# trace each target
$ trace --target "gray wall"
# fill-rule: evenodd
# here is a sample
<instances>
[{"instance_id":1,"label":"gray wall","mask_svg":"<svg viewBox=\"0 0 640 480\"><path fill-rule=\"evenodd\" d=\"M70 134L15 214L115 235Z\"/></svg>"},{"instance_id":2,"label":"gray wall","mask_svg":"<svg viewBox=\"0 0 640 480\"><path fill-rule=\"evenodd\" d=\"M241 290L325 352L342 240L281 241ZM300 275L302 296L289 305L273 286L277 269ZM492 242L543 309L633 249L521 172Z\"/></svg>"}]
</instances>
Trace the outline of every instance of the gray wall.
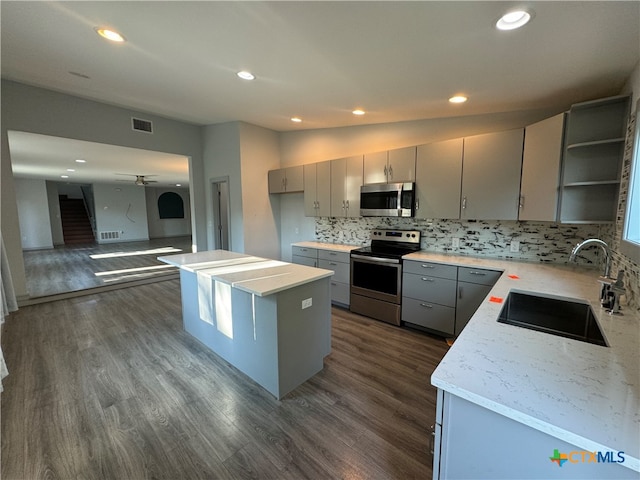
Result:
<instances>
[{"instance_id":1,"label":"gray wall","mask_svg":"<svg viewBox=\"0 0 640 480\"><path fill-rule=\"evenodd\" d=\"M96 213L96 225L97 235L96 242L101 243L112 243L122 241L140 241L149 239L149 232L147 220L147 208L144 188L134 185L126 185L122 186L105 184L93 184L93 190ZM100 232L111 232L120 231L120 237L112 240L100 240Z\"/></svg>"},{"instance_id":2,"label":"gray wall","mask_svg":"<svg viewBox=\"0 0 640 480\"><path fill-rule=\"evenodd\" d=\"M15 226L18 222L15 187L12 173L7 131L14 130L177 154L189 157L190 173L190 191L192 210L192 230L195 234L195 244L202 249L206 245L205 212L202 153L202 127L124 108L109 105L39 88L3 80L1 86L1 154L0 225L8 255L17 297L27 296L24 266L21 251L20 233ZM136 132L131 129L131 116L137 116L154 121L154 135Z\"/></svg>"},{"instance_id":3,"label":"gray wall","mask_svg":"<svg viewBox=\"0 0 640 480\"><path fill-rule=\"evenodd\" d=\"M50 225L50 221L47 192L47 188L45 180L32 179L16 179L15 184L20 229L14 229L20 231L22 248L26 250L34 249L53 248L53 241Z\"/></svg>"}]
</instances>

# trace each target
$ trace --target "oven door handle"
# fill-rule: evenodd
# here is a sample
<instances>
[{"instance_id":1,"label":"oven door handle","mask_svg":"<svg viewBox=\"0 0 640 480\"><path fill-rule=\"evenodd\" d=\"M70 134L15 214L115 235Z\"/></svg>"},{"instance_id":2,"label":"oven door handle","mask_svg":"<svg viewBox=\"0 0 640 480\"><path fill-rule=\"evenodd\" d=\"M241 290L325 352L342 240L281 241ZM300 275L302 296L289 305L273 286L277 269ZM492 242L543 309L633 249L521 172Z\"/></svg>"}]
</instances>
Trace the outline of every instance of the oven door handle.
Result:
<instances>
[{"instance_id":1,"label":"oven door handle","mask_svg":"<svg viewBox=\"0 0 640 480\"><path fill-rule=\"evenodd\" d=\"M350 258L365 261L369 263L381 263L400 264L400 259L385 258L368 256L355 254L352 253Z\"/></svg>"}]
</instances>

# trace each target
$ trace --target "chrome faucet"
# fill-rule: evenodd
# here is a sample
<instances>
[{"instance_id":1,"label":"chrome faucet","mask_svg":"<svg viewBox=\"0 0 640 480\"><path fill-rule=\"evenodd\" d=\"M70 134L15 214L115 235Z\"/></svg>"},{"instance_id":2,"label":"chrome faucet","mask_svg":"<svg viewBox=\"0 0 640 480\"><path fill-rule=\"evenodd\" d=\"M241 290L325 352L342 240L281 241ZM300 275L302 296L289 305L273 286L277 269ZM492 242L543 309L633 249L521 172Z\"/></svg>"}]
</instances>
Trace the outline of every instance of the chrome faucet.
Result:
<instances>
[{"instance_id":1,"label":"chrome faucet","mask_svg":"<svg viewBox=\"0 0 640 480\"><path fill-rule=\"evenodd\" d=\"M610 278L611 260L611 253L608 245L603 241L599 239L592 238L579 243L574 247L569 257L569 261L574 261L577 254L581 249L587 246L594 245L601 247L604 253L605 257L605 267L603 275L604 278Z\"/></svg>"},{"instance_id":2,"label":"chrome faucet","mask_svg":"<svg viewBox=\"0 0 640 480\"><path fill-rule=\"evenodd\" d=\"M599 239L592 238L579 243L573 248L569 258L570 261L575 261L576 256L581 249L587 246L594 245L599 246L603 250L605 257L605 266L603 276L598 279L602 286L600 295L601 305L611 314L616 314L621 315L620 310L620 296L626 293L623 280L624 276L624 271L618 272L617 279L612 279L610 275L612 255L608 245L603 241Z\"/></svg>"}]
</instances>

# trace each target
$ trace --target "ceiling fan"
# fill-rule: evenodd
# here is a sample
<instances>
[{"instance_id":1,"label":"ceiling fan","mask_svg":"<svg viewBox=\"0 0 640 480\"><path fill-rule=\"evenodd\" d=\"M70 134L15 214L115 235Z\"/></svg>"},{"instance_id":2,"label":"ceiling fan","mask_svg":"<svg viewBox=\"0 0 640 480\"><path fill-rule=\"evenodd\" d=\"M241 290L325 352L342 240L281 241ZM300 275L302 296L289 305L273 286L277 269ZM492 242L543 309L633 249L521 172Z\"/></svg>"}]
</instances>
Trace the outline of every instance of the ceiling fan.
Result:
<instances>
[{"instance_id":1,"label":"ceiling fan","mask_svg":"<svg viewBox=\"0 0 640 480\"><path fill-rule=\"evenodd\" d=\"M150 180L146 180L146 177L151 177L156 176L158 175L146 175L128 174L124 174L118 173L115 175L123 175L132 176L136 177L134 183L134 184L139 186L143 186L147 185L151 183L159 183L156 181ZM129 181L127 180L117 180L120 181Z\"/></svg>"}]
</instances>

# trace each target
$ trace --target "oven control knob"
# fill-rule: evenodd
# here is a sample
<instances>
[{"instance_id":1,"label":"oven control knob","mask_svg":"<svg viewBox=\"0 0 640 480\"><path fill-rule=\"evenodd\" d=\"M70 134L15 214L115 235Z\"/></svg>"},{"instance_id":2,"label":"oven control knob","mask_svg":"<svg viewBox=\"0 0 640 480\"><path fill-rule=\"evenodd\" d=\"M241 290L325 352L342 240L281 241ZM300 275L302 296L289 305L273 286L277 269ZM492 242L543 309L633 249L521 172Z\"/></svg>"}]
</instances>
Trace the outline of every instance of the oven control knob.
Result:
<instances>
[{"instance_id":1,"label":"oven control knob","mask_svg":"<svg viewBox=\"0 0 640 480\"><path fill-rule=\"evenodd\" d=\"M415 238L416 235L415 234L411 234L411 237L414 238Z\"/></svg>"}]
</instances>

